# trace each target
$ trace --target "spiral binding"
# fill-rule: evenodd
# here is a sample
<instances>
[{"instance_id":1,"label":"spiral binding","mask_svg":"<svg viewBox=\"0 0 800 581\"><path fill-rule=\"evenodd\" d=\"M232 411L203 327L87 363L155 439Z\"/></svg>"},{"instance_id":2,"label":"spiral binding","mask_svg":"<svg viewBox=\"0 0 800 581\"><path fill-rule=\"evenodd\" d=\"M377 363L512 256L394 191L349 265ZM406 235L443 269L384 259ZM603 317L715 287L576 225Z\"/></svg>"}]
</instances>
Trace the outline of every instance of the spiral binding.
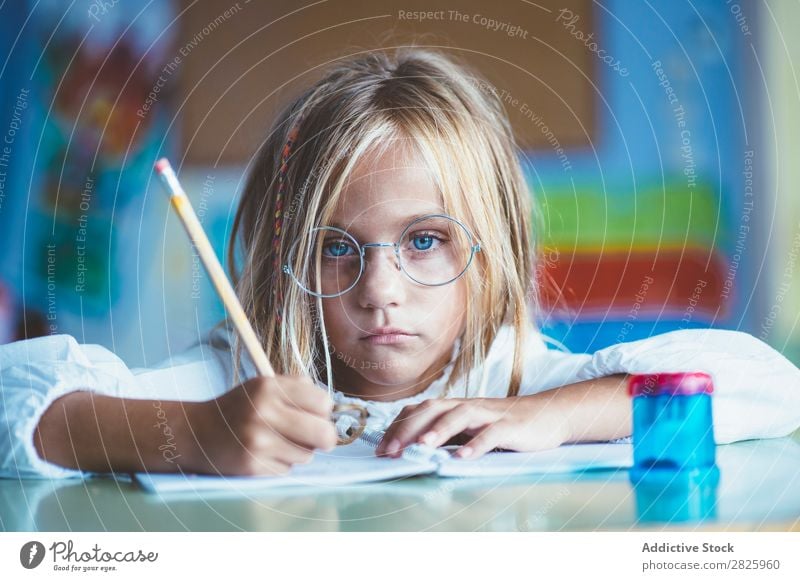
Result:
<instances>
[{"instance_id":1,"label":"spiral binding","mask_svg":"<svg viewBox=\"0 0 800 581\"><path fill-rule=\"evenodd\" d=\"M412 460L423 460L427 461L436 458L442 460L447 459L451 456L446 450L429 446L424 444L413 443L407 446L403 451L402 458ZM365 428L359 439L361 441L375 448L379 445L385 435L384 431Z\"/></svg>"}]
</instances>

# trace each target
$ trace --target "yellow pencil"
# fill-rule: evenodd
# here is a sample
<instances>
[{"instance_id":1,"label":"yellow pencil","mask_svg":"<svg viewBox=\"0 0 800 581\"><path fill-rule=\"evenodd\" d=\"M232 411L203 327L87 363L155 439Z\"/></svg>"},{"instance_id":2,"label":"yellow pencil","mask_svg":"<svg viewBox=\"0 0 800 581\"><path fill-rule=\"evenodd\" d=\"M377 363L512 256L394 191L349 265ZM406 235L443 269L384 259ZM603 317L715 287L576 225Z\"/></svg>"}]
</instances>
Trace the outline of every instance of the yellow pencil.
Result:
<instances>
[{"instance_id":1,"label":"yellow pencil","mask_svg":"<svg viewBox=\"0 0 800 581\"><path fill-rule=\"evenodd\" d=\"M274 377L275 373L251 324L205 233L203 228L193 209L189 200L167 158L161 158L155 164L155 170L169 194L171 204L176 211L210 277L211 281L222 301L230 319L240 337L260 376L270 378ZM355 404L341 404L334 407L334 422L338 415L353 412L358 414L359 427L340 437L339 444L350 443L362 433L366 423L366 409Z\"/></svg>"},{"instance_id":2,"label":"yellow pencil","mask_svg":"<svg viewBox=\"0 0 800 581\"><path fill-rule=\"evenodd\" d=\"M245 314L242 306L215 253L189 200L168 160L162 157L155 164L155 170L170 196L170 201L194 245L227 312L260 376L270 378L276 375L253 328Z\"/></svg>"}]
</instances>

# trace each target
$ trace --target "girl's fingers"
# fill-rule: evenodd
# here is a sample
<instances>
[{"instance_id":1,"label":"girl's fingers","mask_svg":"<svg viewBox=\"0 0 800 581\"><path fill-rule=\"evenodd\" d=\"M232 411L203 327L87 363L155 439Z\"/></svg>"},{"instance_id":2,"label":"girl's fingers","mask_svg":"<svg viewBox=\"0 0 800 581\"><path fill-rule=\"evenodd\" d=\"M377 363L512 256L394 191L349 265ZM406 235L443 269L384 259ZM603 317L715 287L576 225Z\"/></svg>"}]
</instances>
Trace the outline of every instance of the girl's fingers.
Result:
<instances>
[{"instance_id":1,"label":"girl's fingers","mask_svg":"<svg viewBox=\"0 0 800 581\"><path fill-rule=\"evenodd\" d=\"M333 402L330 396L323 390L314 384L310 378L296 378L281 394L284 401L289 405L321 417L329 417L333 410Z\"/></svg>"},{"instance_id":2,"label":"girl's fingers","mask_svg":"<svg viewBox=\"0 0 800 581\"><path fill-rule=\"evenodd\" d=\"M376 454L381 455L398 456L405 446L417 440L437 418L460 402L452 400L428 400L418 405L408 406L402 410L386 431L381 443L376 450Z\"/></svg>"},{"instance_id":3,"label":"girl's fingers","mask_svg":"<svg viewBox=\"0 0 800 581\"><path fill-rule=\"evenodd\" d=\"M401 443L398 434L402 434L409 419L415 412L418 406L405 406L395 418L386 430L382 439L376 450L376 455L382 455L395 456L401 448Z\"/></svg>"},{"instance_id":4,"label":"girl's fingers","mask_svg":"<svg viewBox=\"0 0 800 581\"><path fill-rule=\"evenodd\" d=\"M291 468L290 464L271 458L261 459L255 462L251 469L246 472L245 475L256 476L282 476L288 473Z\"/></svg>"},{"instance_id":5,"label":"girl's fingers","mask_svg":"<svg viewBox=\"0 0 800 581\"><path fill-rule=\"evenodd\" d=\"M490 424L483 429L473 438L454 453L458 458L478 458L495 448L504 444L501 439L502 435L502 428L498 428L496 424Z\"/></svg>"},{"instance_id":6,"label":"girl's fingers","mask_svg":"<svg viewBox=\"0 0 800 581\"><path fill-rule=\"evenodd\" d=\"M419 442L434 447L440 446L455 436L467 430L480 428L486 425L491 419L484 408L468 403L461 403L438 417L419 437Z\"/></svg>"},{"instance_id":7,"label":"girl's fingers","mask_svg":"<svg viewBox=\"0 0 800 581\"><path fill-rule=\"evenodd\" d=\"M272 429L278 432L278 436L297 446L311 450L317 449L330 450L336 445L336 430L329 417L323 417L311 414L305 411L286 406L276 412Z\"/></svg>"},{"instance_id":8,"label":"girl's fingers","mask_svg":"<svg viewBox=\"0 0 800 581\"><path fill-rule=\"evenodd\" d=\"M265 450L265 452L279 461L291 466L297 464L306 464L311 461L313 455L313 451L305 447L301 447L294 443L287 440L278 442L274 442L270 450Z\"/></svg>"}]
</instances>

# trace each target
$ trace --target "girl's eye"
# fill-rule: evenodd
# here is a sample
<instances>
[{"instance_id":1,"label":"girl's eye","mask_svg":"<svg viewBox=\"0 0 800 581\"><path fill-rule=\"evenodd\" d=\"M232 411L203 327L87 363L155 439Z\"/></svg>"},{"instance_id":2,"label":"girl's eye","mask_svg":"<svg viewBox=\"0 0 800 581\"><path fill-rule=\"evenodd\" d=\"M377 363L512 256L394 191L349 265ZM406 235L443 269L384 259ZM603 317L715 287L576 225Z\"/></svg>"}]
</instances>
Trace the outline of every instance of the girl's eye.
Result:
<instances>
[{"instance_id":1,"label":"girl's eye","mask_svg":"<svg viewBox=\"0 0 800 581\"><path fill-rule=\"evenodd\" d=\"M414 237L413 242L415 250L422 250L420 251L429 250L433 246L434 242L434 237L430 235L422 235Z\"/></svg>"},{"instance_id":2,"label":"girl's eye","mask_svg":"<svg viewBox=\"0 0 800 581\"><path fill-rule=\"evenodd\" d=\"M342 241L333 241L325 244L323 248L323 255L329 257L338 258L349 255L349 252L353 250L351 245Z\"/></svg>"},{"instance_id":3,"label":"girl's eye","mask_svg":"<svg viewBox=\"0 0 800 581\"><path fill-rule=\"evenodd\" d=\"M411 245L410 250L421 252L426 252L436 250L438 249L444 241L438 236L433 233L426 232L424 233L418 233L411 235L410 240Z\"/></svg>"}]
</instances>

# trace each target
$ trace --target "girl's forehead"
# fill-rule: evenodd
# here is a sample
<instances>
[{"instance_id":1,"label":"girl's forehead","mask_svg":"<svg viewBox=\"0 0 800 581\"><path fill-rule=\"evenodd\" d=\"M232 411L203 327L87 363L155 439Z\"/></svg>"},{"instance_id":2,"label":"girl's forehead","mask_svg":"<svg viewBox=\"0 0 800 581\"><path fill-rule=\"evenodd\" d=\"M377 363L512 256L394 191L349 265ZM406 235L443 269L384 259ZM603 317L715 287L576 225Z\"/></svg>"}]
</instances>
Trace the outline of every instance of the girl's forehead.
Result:
<instances>
[{"instance_id":1,"label":"girl's forehead","mask_svg":"<svg viewBox=\"0 0 800 581\"><path fill-rule=\"evenodd\" d=\"M415 211L409 206L400 208L395 212L388 212L379 216L372 214L366 219L366 214L359 217L354 220L344 220L334 219L328 225L345 230L354 235L378 235L384 233L393 235L402 231L412 222L420 218L433 214L444 214L441 207L429 207Z\"/></svg>"},{"instance_id":2,"label":"girl's forehead","mask_svg":"<svg viewBox=\"0 0 800 581\"><path fill-rule=\"evenodd\" d=\"M359 163L342 190L330 222L338 227L363 227L377 222L386 225L405 225L416 217L426 214L443 212L443 196L429 168L419 161L407 158L399 158L391 154L387 154L368 163Z\"/></svg>"}]
</instances>

